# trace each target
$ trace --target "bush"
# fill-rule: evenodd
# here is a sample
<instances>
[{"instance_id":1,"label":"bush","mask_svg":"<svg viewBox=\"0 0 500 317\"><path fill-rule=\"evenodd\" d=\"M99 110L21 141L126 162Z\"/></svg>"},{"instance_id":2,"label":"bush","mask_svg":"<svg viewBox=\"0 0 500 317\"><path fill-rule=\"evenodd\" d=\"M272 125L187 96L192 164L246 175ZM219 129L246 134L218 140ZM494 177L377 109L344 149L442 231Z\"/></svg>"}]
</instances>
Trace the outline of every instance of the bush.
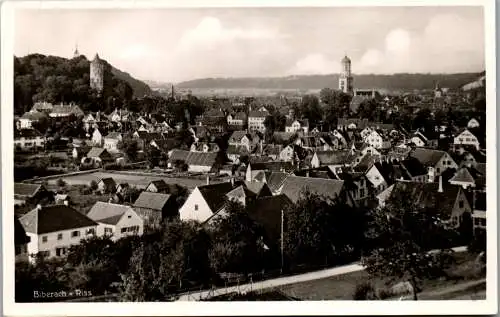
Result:
<instances>
[{"instance_id":1,"label":"bush","mask_svg":"<svg viewBox=\"0 0 500 317\"><path fill-rule=\"evenodd\" d=\"M356 285L355 290L353 296L353 300L373 300L377 299L377 297L375 293L375 289L371 283L367 282L363 282Z\"/></svg>"},{"instance_id":2,"label":"bush","mask_svg":"<svg viewBox=\"0 0 500 317\"><path fill-rule=\"evenodd\" d=\"M66 182L61 178L59 178L57 182L57 185L60 187L64 187L66 186Z\"/></svg>"},{"instance_id":3,"label":"bush","mask_svg":"<svg viewBox=\"0 0 500 317\"><path fill-rule=\"evenodd\" d=\"M380 288L382 289L378 289L377 294L378 299L383 300L384 300L393 296L394 296L393 292L391 290L384 288Z\"/></svg>"}]
</instances>

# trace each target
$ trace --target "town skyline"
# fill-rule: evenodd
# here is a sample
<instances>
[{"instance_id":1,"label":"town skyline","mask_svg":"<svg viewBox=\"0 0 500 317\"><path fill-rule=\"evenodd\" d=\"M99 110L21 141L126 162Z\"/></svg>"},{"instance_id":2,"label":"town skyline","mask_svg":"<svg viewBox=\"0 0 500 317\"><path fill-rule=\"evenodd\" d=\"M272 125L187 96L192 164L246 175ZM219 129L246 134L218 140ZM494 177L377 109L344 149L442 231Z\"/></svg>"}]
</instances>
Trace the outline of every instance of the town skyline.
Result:
<instances>
[{"instance_id":1,"label":"town skyline","mask_svg":"<svg viewBox=\"0 0 500 317\"><path fill-rule=\"evenodd\" d=\"M441 73L481 72L485 69L483 13L481 7L397 7L359 8L329 8L261 8L241 10L236 8L224 9L107 10L48 10L42 11L16 10L14 55L19 56L35 53L71 58L76 47L80 53L90 60L97 54L118 68L142 80L176 83L189 80L211 77L237 78L244 77L284 77L296 75L324 75L340 72L340 59L346 55L352 59L354 74ZM368 30L366 20L374 21L378 28ZM168 32L151 32L161 27L176 31ZM55 34L56 42L42 34ZM29 27L33 22L40 26L34 29ZM127 23L132 19L143 23ZM61 24L69 26L60 29Z\"/></svg>"}]
</instances>

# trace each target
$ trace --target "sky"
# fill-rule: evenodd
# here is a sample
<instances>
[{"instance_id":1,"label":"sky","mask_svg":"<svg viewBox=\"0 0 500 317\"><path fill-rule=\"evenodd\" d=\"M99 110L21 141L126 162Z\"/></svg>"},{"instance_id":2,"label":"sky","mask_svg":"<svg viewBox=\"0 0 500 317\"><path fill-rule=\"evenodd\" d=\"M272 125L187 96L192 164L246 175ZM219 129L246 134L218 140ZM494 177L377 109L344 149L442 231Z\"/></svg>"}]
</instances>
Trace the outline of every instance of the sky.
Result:
<instances>
[{"instance_id":1,"label":"sky","mask_svg":"<svg viewBox=\"0 0 500 317\"><path fill-rule=\"evenodd\" d=\"M96 53L114 66L129 73L136 78L174 83L198 78L215 77L259 77L339 73L342 56L350 56L353 74L427 73L477 72L484 70L484 21L482 7L429 6L425 7L387 7L211 8L113 9L17 9L14 24L14 52L16 56L38 53L71 58L77 44L79 52L91 59Z\"/></svg>"}]
</instances>

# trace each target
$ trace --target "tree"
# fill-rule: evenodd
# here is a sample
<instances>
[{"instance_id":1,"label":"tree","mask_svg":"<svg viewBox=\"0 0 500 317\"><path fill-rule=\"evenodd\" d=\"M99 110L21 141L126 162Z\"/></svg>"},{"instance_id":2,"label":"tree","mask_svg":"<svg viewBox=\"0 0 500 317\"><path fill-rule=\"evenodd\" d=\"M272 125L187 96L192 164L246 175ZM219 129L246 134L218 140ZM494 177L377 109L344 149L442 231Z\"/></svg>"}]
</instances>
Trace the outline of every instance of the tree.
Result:
<instances>
[{"instance_id":1,"label":"tree","mask_svg":"<svg viewBox=\"0 0 500 317\"><path fill-rule=\"evenodd\" d=\"M369 100L364 100L360 105L358 109L358 116L362 119L366 118L367 119L371 121L375 121L376 120L377 110L377 104L375 100L373 99L367 99Z\"/></svg>"},{"instance_id":2,"label":"tree","mask_svg":"<svg viewBox=\"0 0 500 317\"><path fill-rule=\"evenodd\" d=\"M94 191L98 189L98 185L96 181L94 180L93 179L90 183L90 189L92 189Z\"/></svg>"},{"instance_id":3,"label":"tree","mask_svg":"<svg viewBox=\"0 0 500 317\"><path fill-rule=\"evenodd\" d=\"M308 119L310 127L313 128L317 126L320 122L322 120L323 114L322 110L319 104L319 100L316 96L312 95L306 95L302 97L302 101L299 107L295 109L295 113L298 117L302 116Z\"/></svg>"},{"instance_id":4,"label":"tree","mask_svg":"<svg viewBox=\"0 0 500 317\"><path fill-rule=\"evenodd\" d=\"M57 181L57 185L62 188L63 187L67 186L66 185L66 182L61 178L60 177Z\"/></svg>"},{"instance_id":5,"label":"tree","mask_svg":"<svg viewBox=\"0 0 500 317\"><path fill-rule=\"evenodd\" d=\"M227 205L226 210L228 215L214 220L213 227L216 229L212 232L213 240L212 247L209 252L210 263L213 269L217 272L248 273L262 270L264 266L265 250L262 243L263 229L254 221L253 221L240 203L231 201Z\"/></svg>"},{"instance_id":6,"label":"tree","mask_svg":"<svg viewBox=\"0 0 500 317\"><path fill-rule=\"evenodd\" d=\"M135 161L137 159L138 151L138 145L137 140L129 138L126 138L119 142L118 147L120 149L124 152L131 161Z\"/></svg>"},{"instance_id":7,"label":"tree","mask_svg":"<svg viewBox=\"0 0 500 317\"><path fill-rule=\"evenodd\" d=\"M351 97L341 91L328 88L323 88L320 92L320 98L321 102L325 105L324 112L324 121L328 129L332 129L336 126L338 118L347 116L349 112L349 108Z\"/></svg>"},{"instance_id":8,"label":"tree","mask_svg":"<svg viewBox=\"0 0 500 317\"><path fill-rule=\"evenodd\" d=\"M284 216L284 247L288 265L292 267L299 264L332 264L332 262L343 262L351 260L357 256L363 243L364 222L364 218L360 211L347 205L341 197L331 200L306 190L300 194L300 198L293 208L289 209Z\"/></svg>"},{"instance_id":9,"label":"tree","mask_svg":"<svg viewBox=\"0 0 500 317\"><path fill-rule=\"evenodd\" d=\"M377 247L366 256L362 258L362 263L370 274L408 281L412 285L414 301L418 299L417 293L421 291L420 280L426 278L432 278L444 275L446 267L450 264L451 259L448 253L443 251L432 254L428 252L435 241L446 238L446 230L437 211L432 209L419 207L414 203L414 199L409 191L403 191L386 206L380 210L376 211L373 216L373 222L367 234L376 240Z\"/></svg>"}]
</instances>

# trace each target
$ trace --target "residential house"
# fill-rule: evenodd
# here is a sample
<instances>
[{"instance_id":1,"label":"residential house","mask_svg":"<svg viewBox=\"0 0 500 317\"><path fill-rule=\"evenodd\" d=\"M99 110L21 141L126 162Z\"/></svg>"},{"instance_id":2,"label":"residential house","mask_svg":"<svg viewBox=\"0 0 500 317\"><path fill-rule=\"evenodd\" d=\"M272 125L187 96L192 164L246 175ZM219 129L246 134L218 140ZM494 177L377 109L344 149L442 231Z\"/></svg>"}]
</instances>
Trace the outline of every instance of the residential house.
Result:
<instances>
[{"instance_id":1,"label":"residential house","mask_svg":"<svg viewBox=\"0 0 500 317\"><path fill-rule=\"evenodd\" d=\"M118 194L122 194L128 189L131 187L128 183L124 182L123 182L116 184L116 193Z\"/></svg>"},{"instance_id":2,"label":"residential house","mask_svg":"<svg viewBox=\"0 0 500 317\"><path fill-rule=\"evenodd\" d=\"M93 145L94 146L98 147L102 147L103 145L103 137L99 129L97 128L93 130L91 141Z\"/></svg>"},{"instance_id":3,"label":"residential house","mask_svg":"<svg viewBox=\"0 0 500 317\"><path fill-rule=\"evenodd\" d=\"M312 168L317 168L321 166L333 166L338 167L349 166L354 158L349 151L316 151L313 155L310 164Z\"/></svg>"},{"instance_id":4,"label":"residential house","mask_svg":"<svg viewBox=\"0 0 500 317\"><path fill-rule=\"evenodd\" d=\"M15 263L20 262L29 261L28 246L29 241L30 243L30 237L26 233L24 228L20 222L17 216L14 216L14 231L15 253Z\"/></svg>"},{"instance_id":5,"label":"residential house","mask_svg":"<svg viewBox=\"0 0 500 317\"><path fill-rule=\"evenodd\" d=\"M144 220L135 212L133 208L129 206L98 201L93 206L87 214L87 216L98 224L96 230L97 236L105 236L109 235L113 241L132 235L142 235L144 231Z\"/></svg>"},{"instance_id":6,"label":"residential house","mask_svg":"<svg viewBox=\"0 0 500 317\"><path fill-rule=\"evenodd\" d=\"M377 149L386 149L391 147L391 143L390 141L384 134L381 130L372 130L370 134L364 139L365 142L371 146Z\"/></svg>"},{"instance_id":7,"label":"residential house","mask_svg":"<svg viewBox=\"0 0 500 317\"><path fill-rule=\"evenodd\" d=\"M271 162L253 163L249 163L247 167L245 178L248 181L252 181L257 174L261 171L274 171L285 172L289 173L294 170L293 164L291 162L269 161Z\"/></svg>"},{"instance_id":8,"label":"residential house","mask_svg":"<svg viewBox=\"0 0 500 317\"><path fill-rule=\"evenodd\" d=\"M282 152L283 148L283 146L279 144L267 144L263 147L261 155L265 155L269 157L273 160L279 160L280 158L280 153Z\"/></svg>"},{"instance_id":9,"label":"residential house","mask_svg":"<svg viewBox=\"0 0 500 317\"><path fill-rule=\"evenodd\" d=\"M467 129L461 132L461 133L454 137L454 146L466 145L473 146L477 149L475 150L480 150L480 143L478 139L472 132Z\"/></svg>"},{"instance_id":10,"label":"residential house","mask_svg":"<svg viewBox=\"0 0 500 317\"><path fill-rule=\"evenodd\" d=\"M383 207L390 201L401 198L401 192L411 192L414 199L413 203L423 208L429 208L440 212L444 218L443 220L452 228L458 228L464 220L471 217L472 209L465 192L462 187L444 183L441 176L439 182L431 183L427 183L404 181L397 181L376 197L379 199L379 206Z\"/></svg>"},{"instance_id":11,"label":"residential house","mask_svg":"<svg viewBox=\"0 0 500 317\"><path fill-rule=\"evenodd\" d=\"M338 118L337 126L337 130L341 131L352 130L361 130L365 129L368 125L369 123L368 119L347 118Z\"/></svg>"},{"instance_id":12,"label":"residential house","mask_svg":"<svg viewBox=\"0 0 500 317\"><path fill-rule=\"evenodd\" d=\"M20 183L16 182L14 185L14 205L23 205L27 203L32 204L36 204L42 200L46 198L49 200L53 200L53 193L47 190L44 185L40 184Z\"/></svg>"},{"instance_id":13,"label":"residential house","mask_svg":"<svg viewBox=\"0 0 500 317\"><path fill-rule=\"evenodd\" d=\"M234 164L239 164L240 162L240 157L243 156L249 156L251 152L248 152L247 147L239 145L229 145L226 151L226 154L229 160Z\"/></svg>"},{"instance_id":14,"label":"residential house","mask_svg":"<svg viewBox=\"0 0 500 317\"><path fill-rule=\"evenodd\" d=\"M167 193L169 189L169 187L165 181L160 179L161 180L154 180L152 181L146 186L145 191L149 192L158 193Z\"/></svg>"},{"instance_id":15,"label":"residential house","mask_svg":"<svg viewBox=\"0 0 500 317\"><path fill-rule=\"evenodd\" d=\"M39 205L37 207L19 218L19 220L30 239L27 250L31 261L36 260L33 255L40 254L47 257L60 256L64 256L72 245L79 244L81 240L96 234L97 223L73 208L65 205L52 205L43 207Z\"/></svg>"},{"instance_id":16,"label":"residential house","mask_svg":"<svg viewBox=\"0 0 500 317\"><path fill-rule=\"evenodd\" d=\"M35 124L43 120L48 118L47 114L44 112L33 111L35 112L27 112L25 113L18 119L17 126L18 129L31 129L33 128L33 124Z\"/></svg>"},{"instance_id":17,"label":"residential house","mask_svg":"<svg viewBox=\"0 0 500 317\"><path fill-rule=\"evenodd\" d=\"M83 119L82 118L83 126L84 130L88 132L90 129L90 128L94 127L94 125L97 121L94 116L90 113L86 115L85 115Z\"/></svg>"},{"instance_id":18,"label":"residential house","mask_svg":"<svg viewBox=\"0 0 500 317\"><path fill-rule=\"evenodd\" d=\"M457 170L453 176L449 181L450 184L455 185L462 186L464 189L477 187L480 188L486 185L486 175L484 175L474 168L466 167L462 167Z\"/></svg>"},{"instance_id":19,"label":"residential house","mask_svg":"<svg viewBox=\"0 0 500 317\"><path fill-rule=\"evenodd\" d=\"M46 141L45 137L36 129L25 129L17 130L17 128L14 132L14 148L17 150L34 150L43 149L45 145Z\"/></svg>"},{"instance_id":20,"label":"residential house","mask_svg":"<svg viewBox=\"0 0 500 317\"><path fill-rule=\"evenodd\" d=\"M190 150L192 152L219 152L220 150L219 146L215 143L211 142L212 143L202 142L196 142L191 145Z\"/></svg>"},{"instance_id":21,"label":"residential house","mask_svg":"<svg viewBox=\"0 0 500 317\"><path fill-rule=\"evenodd\" d=\"M224 163L221 156L218 152L189 152L185 162L188 166L188 171L190 172L205 173L214 172Z\"/></svg>"},{"instance_id":22,"label":"residential house","mask_svg":"<svg viewBox=\"0 0 500 317\"><path fill-rule=\"evenodd\" d=\"M35 102L30 111L31 112L44 112L48 114L48 113L52 112L52 111L54 107L52 103L44 102Z\"/></svg>"},{"instance_id":23,"label":"residential house","mask_svg":"<svg viewBox=\"0 0 500 317\"><path fill-rule=\"evenodd\" d=\"M119 144L122 140L123 139L121 133L117 132L112 132L105 136L104 141L104 148L107 149L110 153L114 153L119 152L118 146Z\"/></svg>"},{"instance_id":24,"label":"residential house","mask_svg":"<svg viewBox=\"0 0 500 317\"><path fill-rule=\"evenodd\" d=\"M95 167L102 166L108 163L112 163L114 160L113 156L105 149L103 148L93 147L81 161L82 164L91 164L95 166Z\"/></svg>"},{"instance_id":25,"label":"residential house","mask_svg":"<svg viewBox=\"0 0 500 317\"><path fill-rule=\"evenodd\" d=\"M286 145L290 143L294 140L297 135L296 133L291 132L287 132L275 131L273 134L272 138L274 141L274 143Z\"/></svg>"},{"instance_id":26,"label":"residential house","mask_svg":"<svg viewBox=\"0 0 500 317\"><path fill-rule=\"evenodd\" d=\"M250 111L248 117L248 129L251 131L258 131L262 133L265 132L266 128L264 124L265 119L270 115L269 112L265 111Z\"/></svg>"},{"instance_id":27,"label":"residential house","mask_svg":"<svg viewBox=\"0 0 500 317\"><path fill-rule=\"evenodd\" d=\"M256 146L260 141L260 139L255 133L251 134L246 132L247 131L234 131L231 135L228 141L229 146L234 145L232 146L236 146L245 147L248 152L253 152L253 151Z\"/></svg>"},{"instance_id":28,"label":"residential house","mask_svg":"<svg viewBox=\"0 0 500 317\"><path fill-rule=\"evenodd\" d=\"M204 222L215 214L222 208L223 208L227 200L226 194L233 190L236 187L241 185L241 182L223 182L225 183L211 184L196 187L191 193L183 205L179 210L180 219L184 221L193 220L201 222Z\"/></svg>"},{"instance_id":29,"label":"residential house","mask_svg":"<svg viewBox=\"0 0 500 317\"><path fill-rule=\"evenodd\" d=\"M369 195L369 182L367 178L364 173L356 172L338 172L334 171L335 179L344 181L345 190L347 190L357 206L368 206L370 196Z\"/></svg>"},{"instance_id":30,"label":"residential house","mask_svg":"<svg viewBox=\"0 0 500 317\"><path fill-rule=\"evenodd\" d=\"M475 236L481 233L485 233L486 227L486 223L487 213L486 215L487 200L486 191L480 191L474 190L473 193L473 208L472 206L473 211L472 215L473 223L473 230Z\"/></svg>"},{"instance_id":31,"label":"residential house","mask_svg":"<svg viewBox=\"0 0 500 317\"><path fill-rule=\"evenodd\" d=\"M316 178L293 176L288 176L284 181L279 193L287 196L291 201L295 203L300 199L302 194L308 191L314 194L319 195L329 200L334 200L338 198L343 200L349 205L353 206L354 202L350 194L345 189L343 180L329 179Z\"/></svg>"},{"instance_id":32,"label":"residential house","mask_svg":"<svg viewBox=\"0 0 500 317\"><path fill-rule=\"evenodd\" d=\"M427 168L428 174L428 182L434 182L436 178L442 174L445 170L450 169L457 169L458 166L449 154L446 152L438 150L423 148L416 148L410 152L410 156L416 158L422 164Z\"/></svg>"},{"instance_id":33,"label":"residential house","mask_svg":"<svg viewBox=\"0 0 500 317\"><path fill-rule=\"evenodd\" d=\"M288 119L287 118L285 128L285 132L294 133L299 132L303 132L304 134L308 134L309 130L309 123L308 119L301 119L303 120L294 119L296 120Z\"/></svg>"},{"instance_id":34,"label":"residential house","mask_svg":"<svg viewBox=\"0 0 500 317\"><path fill-rule=\"evenodd\" d=\"M289 144L282 149L279 154L279 160L281 161L288 162L292 162L292 159L293 161L295 151L294 150L294 146Z\"/></svg>"},{"instance_id":35,"label":"residential house","mask_svg":"<svg viewBox=\"0 0 500 317\"><path fill-rule=\"evenodd\" d=\"M114 193L116 190L116 182L110 177L106 178L104 178L100 179L97 183L97 189L101 194Z\"/></svg>"},{"instance_id":36,"label":"residential house","mask_svg":"<svg viewBox=\"0 0 500 317\"><path fill-rule=\"evenodd\" d=\"M416 131L413 135L410 140L411 143L415 144L415 146L420 147L437 148L438 144L438 140L437 138L433 138L427 137L424 133L420 131Z\"/></svg>"},{"instance_id":37,"label":"residential house","mask_svg":"<svg viewBox=\"0 0 500 317\"><path fill-rule=\"evenodd\" d=\"M133 208L144 221L144 226L147 228L154 228L159 227L163 219L174 219L178 217L178 211L176 202L174 196L170 194L158 193L143 191L134 203Z\"/></svg>"},{"instance_id":38,"label":"residential house","mask_svg":"<svg viewBox=\"0 0 500 317\"><path fill-rule=\"evenodd\" d=\"M180 165L181 164L186 164L187 158L191 152L185 150L175 149L170 152L168 160L168 166L169 168L173 168Z\"/></svg>"},{"instance_id":39,"label":"residential house","mask_svg":"<svg viewBox=\"0 0 500 317\"><path fill-rule=\"evenodd\" d=\"M79 106L71 103L72 104L62 104L62 103L57 105L53 105L52 111L48 115L52 118L66 118L72 116L72 115L76 117L83 117L84 113Z\"/></svg>"},{"instance_id":40,"label":"residential house","mask_svg":"<svg viewBox=\"0 0 500 317\"><path fill-rule=\"evenodd\" d=\"M237 112L233 114L229 114L227 117L227 122L230 128L231 127L232 128L243 129L247 122L247 117L245 113L243 112Z\"/></svg>"}]
</instances>

